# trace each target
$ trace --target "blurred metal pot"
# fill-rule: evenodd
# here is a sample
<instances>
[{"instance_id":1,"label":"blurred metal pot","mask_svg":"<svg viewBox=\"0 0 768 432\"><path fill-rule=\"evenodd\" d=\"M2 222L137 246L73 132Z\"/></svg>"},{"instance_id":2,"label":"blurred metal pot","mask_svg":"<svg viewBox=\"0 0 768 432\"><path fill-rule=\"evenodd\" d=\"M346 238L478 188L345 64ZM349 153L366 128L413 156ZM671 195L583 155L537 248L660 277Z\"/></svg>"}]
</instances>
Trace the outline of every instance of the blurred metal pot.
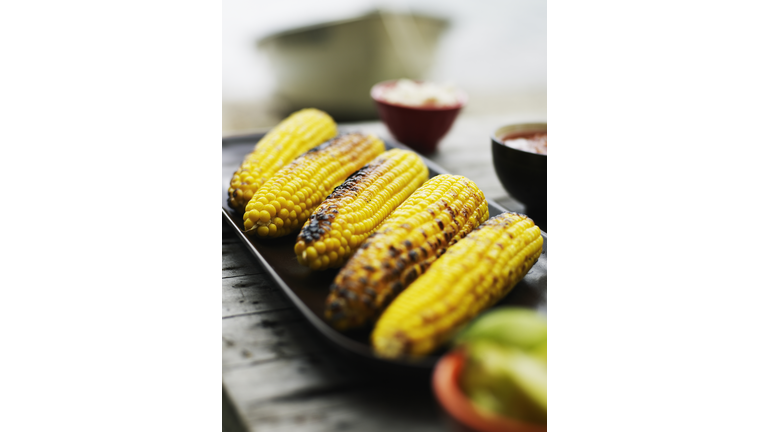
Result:
<instances>
[{"instance_id":1,"label":"blurred metal pot","mask_svg":"<svg viewBox=\"0 0 768 432\"><path fill-rule=\"evenodd\" d=\"M360 17L287 30L261 39L257 44L267 55L272 65L277 84L275 95L277 103L287 112L307 107L314 107L326 111L338 121L377 119L375 107L369 96L371 86L380 81L402 78L422 79L433 63L438 42L448 23L446 19L425 15L376 11Z\"/></svg>"}]
</instances>

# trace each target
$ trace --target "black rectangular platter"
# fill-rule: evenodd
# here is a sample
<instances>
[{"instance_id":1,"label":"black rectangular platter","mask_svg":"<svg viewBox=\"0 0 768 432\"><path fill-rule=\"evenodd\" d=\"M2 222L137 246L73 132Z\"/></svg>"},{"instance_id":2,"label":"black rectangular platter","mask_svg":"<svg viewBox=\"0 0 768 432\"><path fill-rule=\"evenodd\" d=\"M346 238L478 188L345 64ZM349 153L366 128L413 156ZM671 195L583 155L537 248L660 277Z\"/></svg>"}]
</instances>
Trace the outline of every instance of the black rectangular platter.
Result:
<instances>
[{"instance_id":1,"label":"black rectangular platter","mask_svg":"<svg viewBox=\"0 0 768 432\"><path fill-rule=\"evenodd\" d=\"M324 301L338 269L332 269L318 272L299 265L293 251L296 235L275 239L261 239L244 235L242 218L227 206L227 192L232 175L263 134L251 135L223 138L222 145L222 207L223 217L234 229L245 246L262 265L277 285L315 329L332 344L347 354L354 356L374 367L398 371L430 370L443 352L438 352L429 357L392 360L379 358L374 355L368 340L369 330L347 333L338 332L323 320ZM496 305L513 305L535 309L546 315L547 253L547 234L542 232L544 239L544 251L536 264L521 282L503 299ZM428 159L422 158L430 170L430 177L448 173ZM489 198L488 204L491 217L507 211ZM386 142L387 148L409 148L397 142Z\"/></svg>"}]
</instances>

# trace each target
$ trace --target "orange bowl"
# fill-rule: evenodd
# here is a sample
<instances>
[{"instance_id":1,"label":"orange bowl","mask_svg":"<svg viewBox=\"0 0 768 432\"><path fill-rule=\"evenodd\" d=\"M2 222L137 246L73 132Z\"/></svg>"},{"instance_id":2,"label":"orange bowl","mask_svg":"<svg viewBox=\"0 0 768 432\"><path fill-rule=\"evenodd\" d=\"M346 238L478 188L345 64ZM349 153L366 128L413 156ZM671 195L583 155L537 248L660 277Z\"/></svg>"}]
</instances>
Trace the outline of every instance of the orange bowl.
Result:
<instances>
[{"instance_id":1,"label":"orange bowl","mask_svg":"<svg viewBox=\"0 0 768 432\"><path fill-rule=\"evenodd\" d=\"M465 362L465 354L461 351L454 351L444 356L437 364L433 373L432 383L434 392L443 409L455 420L463 426L466 430L478 432L546 432L546 426L527 423L510 418L479 411L465 395L459 385L459 378Z\"/></svg>"}]
</instances>

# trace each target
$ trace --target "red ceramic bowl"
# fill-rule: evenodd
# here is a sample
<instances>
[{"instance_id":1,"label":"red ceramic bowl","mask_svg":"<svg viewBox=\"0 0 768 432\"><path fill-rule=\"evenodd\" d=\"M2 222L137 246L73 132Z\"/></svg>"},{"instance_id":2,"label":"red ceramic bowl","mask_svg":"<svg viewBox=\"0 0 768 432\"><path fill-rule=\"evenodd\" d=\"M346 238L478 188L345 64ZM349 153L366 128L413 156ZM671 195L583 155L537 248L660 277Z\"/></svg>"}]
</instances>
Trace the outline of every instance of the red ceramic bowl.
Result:
<instances>
[{"instance_id":1,"label":"red ceramic bowl","mask_svg":"<svg viewBox=\"0 0 768 432\"><path fill-rule=\"evenodd\" d=\"M461 109L466 104L468 97L461 91L457 89L459 102L457 105L445 107L416 107L396 104L385 101L382 97L385 91L396 84L397 80L390 80L374 85L371 90L371 96L375 103L380 117L394 137L402 143L423 154L429 154L434 152L439 142L449 131Z\"/></svg>"},{"instance_id":2,"label":"red ceramic bowl","mask_svg":"<svg viewBox=\"0 0 768 432\"><path fill-rule=\"evenodd\" d=\"M459 379L465 360L464 354L460 351L455 351L446 355L439 361L434 370L432 383L434 392L443 409L462 427L461 431L482 432L546 432L546 426L532 424L501 416L493 415L478 411L464 394L459 385Z\"/></svg>"}]
</instances>

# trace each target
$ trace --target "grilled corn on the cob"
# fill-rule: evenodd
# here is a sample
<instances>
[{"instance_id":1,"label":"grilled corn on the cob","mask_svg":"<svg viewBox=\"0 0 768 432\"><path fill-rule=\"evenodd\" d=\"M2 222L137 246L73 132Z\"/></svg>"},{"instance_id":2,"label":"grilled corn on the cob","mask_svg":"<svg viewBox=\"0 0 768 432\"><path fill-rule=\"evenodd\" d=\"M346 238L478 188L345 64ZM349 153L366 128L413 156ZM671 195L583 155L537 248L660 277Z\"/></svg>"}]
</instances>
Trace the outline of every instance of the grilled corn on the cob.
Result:
<instances>
[{"instance_id":1,"label":"grilled corn on the cob","mask_svg":"<svg viewBox=\"0 0 768 432\"><path fill-rule=\"evenodd\" d=\"M299 263L315 270L322 270L331 267L340 267L366 238L375 230L388 215L428 179L428 168L415 152L399 149L393 149L386 152L352 175L342 184L335 188L332 194L317 208L304 225L298 237L295 250Z\"/></svg>"},{"instance_id":2,"label":"grilled corn on the cob","mask_svg":"<svg viewBox=\"0 0 768 432\"><path fill-rule=\"evenodd\" d=\"M392 302L377 322L371 337L376 355L389 358L405 355L425 355L450 338L459 327L506 295L528 272L542 253L543 240L540 230L529 217L513 213L505 213L489 220L472 233L449 248L445 254L435 261L428 271Z\"/></svg>"},{"instance_id":3,"label":"grilled corn on the cob","mask_svg":"<svg viewBox=\"0 0 768 432\"><path fill-rule=\"evenodd\" d=\"M328 114L317 109L309 108L295 112L285 119L262 138L233 175L228 191L229 197L228 202L229 206L241 214L249 201L260 187L277 171L301 154L335 136L337 132L336 124Z\"/></svg>"},{"instance_id":4,"label":"grilled corn on the cob","mask_svg":"<svg viewBox=\"0 0 768 432\"><path fill-rule=\"evenodd\" d=\"M452 175L440 175L431 179L418 189L382 223L381 227L369 237L341 270L331 286L331 292L326 301L325 318L339 330L363 326L372 322L391 301L398 294L429 267L431 263L451 245L467 234L488 218L488 206L483 194L474 183L465 177Z\"/></svg>"},{"instance_id":5,"label":"grilled corn on the cob","mask_svg":"<svg viewBox=\"0 0 768 432\"><path fill-rule=\"evenodd\" d=\"M248 203L243 218L246 233L255 234L261 237L280 237L300 228L315 209L331 191L353 173L385 151L384 143L375 136L352 133L340 136L308 151L275 173L256 193Z\"/></svg>"}]
</instances>

